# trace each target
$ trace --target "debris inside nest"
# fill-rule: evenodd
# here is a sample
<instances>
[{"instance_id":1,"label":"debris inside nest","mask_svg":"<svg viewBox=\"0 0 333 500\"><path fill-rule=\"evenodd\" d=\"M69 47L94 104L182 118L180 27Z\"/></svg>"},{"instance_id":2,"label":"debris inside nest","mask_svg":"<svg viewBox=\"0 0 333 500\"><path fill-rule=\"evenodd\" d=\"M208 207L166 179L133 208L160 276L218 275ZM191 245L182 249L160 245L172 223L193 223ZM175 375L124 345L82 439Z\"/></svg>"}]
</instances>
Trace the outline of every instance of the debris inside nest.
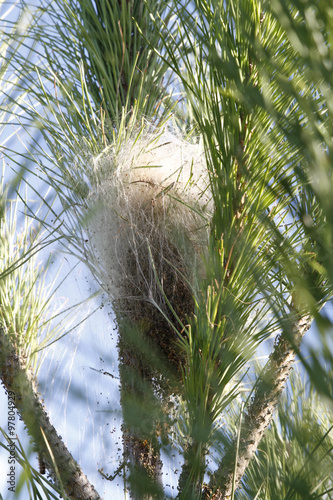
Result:
<instances>
[{"instance_id":1,"label":"debris inside nest","mask_svg":"<svg viewBox=\"0 0 333 500\"><path fill-rule=\"evenodd\" d=\"M184 356L180 340L186 337L186 326L194 310L193 290L198 276L204 271L201 256L207 247L207 224L209 217L209 194L207 172L203 152L198 144L192 144L166 132L158 137L144 136L138 141L129 141L115 156L108 149L95 165L99 182L91 202L96 208L88 229L102 272L104 285L112 299L119 327L119 349L121 361L126 365L136 367L137 373L155 383L157 391L178 392Z\"/></svg>"}]
</instances>

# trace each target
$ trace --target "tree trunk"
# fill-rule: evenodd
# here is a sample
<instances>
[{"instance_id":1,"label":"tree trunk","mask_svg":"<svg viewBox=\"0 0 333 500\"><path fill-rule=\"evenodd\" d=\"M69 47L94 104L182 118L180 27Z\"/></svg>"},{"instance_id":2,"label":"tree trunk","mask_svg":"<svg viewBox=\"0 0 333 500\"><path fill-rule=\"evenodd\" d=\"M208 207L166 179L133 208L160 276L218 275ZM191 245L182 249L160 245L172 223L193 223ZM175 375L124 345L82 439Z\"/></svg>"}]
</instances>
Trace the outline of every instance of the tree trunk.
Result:
<instances>
[{"instance_id":1,"label":"tree trunk","mask_svg":"<svg viewBox=\"0 0 333 500\"><path fill-rule=\"evenodd\" d=\"M297 318L294 322L290 322L291 332L285 331L276 339L274 348L256 388L255 395L243 419L238 447L237 445L237 436L229 448L221 464L211 479L209 487L205 488L203 499L224 500L231 498L232 492L238 487L246 469L257 450L259 443L271 421L280 396L284 388L293 364L297 350L305 333L310 327L312 319L307 315Z\"/></svg>"},{"instance_id":2,"label":"tree trunk","mask_svg":"<svg viewBox=\"0 0 333 500\"><path fill-rule=\"evenodd\" d=\"M54 464L56 464L64 490L71 500L99 500L100 497L68 450L61 437L50 422L47 412L37 391L35 379L32 372L25 368L25 360L19 357L12 343L0 325L0 376L7 392L13 395L15 405L27 428L28 432L34 441L40 460L46 467L54 480L57 480ZM48 450L48 445L52 452L53 460Z\"/></svg>"}]
</instances>

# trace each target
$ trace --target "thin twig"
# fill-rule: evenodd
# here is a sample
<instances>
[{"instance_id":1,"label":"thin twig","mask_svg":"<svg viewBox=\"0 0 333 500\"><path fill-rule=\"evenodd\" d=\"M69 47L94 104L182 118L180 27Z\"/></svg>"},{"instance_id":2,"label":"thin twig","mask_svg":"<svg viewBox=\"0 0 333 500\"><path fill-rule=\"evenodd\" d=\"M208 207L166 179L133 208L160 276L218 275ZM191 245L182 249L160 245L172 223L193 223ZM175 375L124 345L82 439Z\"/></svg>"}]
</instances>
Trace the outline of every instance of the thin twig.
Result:
<instances>
[{"instance_id":1,"label":"thin twig","mask_svg":"<svg viewBox=\"0 0 333 500\"><path fill-rule=\"evenodd\" d=\"M0 325L0 377L7 391L11 391L15 396L15 405L27 428L28 432L33 439L39 455L45 464L52 477L56 479L57 475L53 465L56 464L62 485L66 493L71 500L99 500L100 496L83 473L80 467L68 450L61 437L51 423L46 410L37 391L34 377L31 371L25 369L24 362L18 355L8 336ZM50 454L46 442L52 451L52 457Z\"/></svg>"}]
</instances>

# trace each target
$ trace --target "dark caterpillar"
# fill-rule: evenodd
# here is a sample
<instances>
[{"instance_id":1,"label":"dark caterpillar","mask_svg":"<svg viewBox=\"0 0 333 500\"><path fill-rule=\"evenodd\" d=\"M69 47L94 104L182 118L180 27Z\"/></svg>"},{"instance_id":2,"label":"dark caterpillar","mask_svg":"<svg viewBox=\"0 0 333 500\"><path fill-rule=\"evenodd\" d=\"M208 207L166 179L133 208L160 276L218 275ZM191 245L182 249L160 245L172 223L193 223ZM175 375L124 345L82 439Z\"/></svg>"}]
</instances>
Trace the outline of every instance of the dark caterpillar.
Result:
<instances>
[{"instance_id":1,"label":"dark caterpillar","mask_svg":"<svg viewBox=\"0 0 333 500\"><path fill-rule=\"evenodd\" d=\"M40 474L45 474L46 472L46 468L45 463L40 455L38 455L38 459L39 469Z\"/></svg>"}]
</instances>

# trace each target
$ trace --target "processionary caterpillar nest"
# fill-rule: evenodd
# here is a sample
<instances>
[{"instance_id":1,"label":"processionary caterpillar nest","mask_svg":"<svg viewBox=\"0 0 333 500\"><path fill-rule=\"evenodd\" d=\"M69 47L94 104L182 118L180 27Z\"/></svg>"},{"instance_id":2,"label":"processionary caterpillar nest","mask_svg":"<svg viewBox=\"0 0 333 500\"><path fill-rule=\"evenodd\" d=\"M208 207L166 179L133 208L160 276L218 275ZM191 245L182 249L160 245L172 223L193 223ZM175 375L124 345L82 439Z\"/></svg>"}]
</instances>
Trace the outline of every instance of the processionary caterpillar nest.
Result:
<instances>
[{"instance_id":1,"label":"processionary caterpillar nest","mask_svg":"<svg viewBox=\"0 0 333 500\"><path fill-rule=\"evenodd\" d=\"M89 227L89 232L97 250L96 254L103 269L104 285L112 299L118 322L124 321L143 335L154 351L163 357L162 361L178 370L182 360L182 355L177 343L178 333L183 334L183 327L194 310L193 295L196 281L203 270L201 255L207 247L207 232L210 197L207 172L203 152L199 145L191 144L167 132L158 137L146 136L136 142L130 141L116 154L107 149L95 162L95 169L99 182L95 194L90 198L96 208ZM144 359L144 354L133 356L131 349L127 349L124 337L120 335L120 352L126 365L137 364L140 357L141 366L151 369Z\"/></svg>"}]
</instances>

